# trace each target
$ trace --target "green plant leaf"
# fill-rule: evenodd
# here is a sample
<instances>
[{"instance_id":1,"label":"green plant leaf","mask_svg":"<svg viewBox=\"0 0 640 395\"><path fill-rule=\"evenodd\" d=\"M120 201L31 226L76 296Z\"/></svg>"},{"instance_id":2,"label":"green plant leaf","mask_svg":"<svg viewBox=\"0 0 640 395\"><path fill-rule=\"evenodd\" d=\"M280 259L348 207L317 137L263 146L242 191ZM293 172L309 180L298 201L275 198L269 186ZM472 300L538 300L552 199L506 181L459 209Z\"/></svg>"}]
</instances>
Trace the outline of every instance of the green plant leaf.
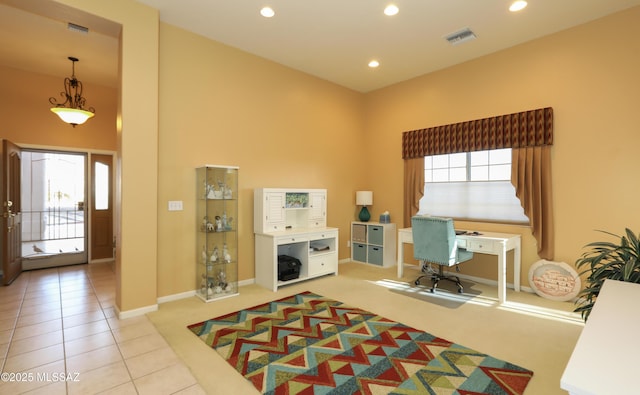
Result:
<instances>
[{"instance_id":1,"label":"green plant leaf","mask_svg":"<svg viewBox=\"0 0 640 395\"><path fill-rule=\"evenodd\" d=\"M618 239L618 243L607 241L595 241L584 246L586 250L575 263L576 267L582 270L578 273L582 276L587 275L585 287L578 293L577 308L573 311L581 313L582 317L586 321L596 301L605 280L609 279L629 282L640 283L640 236L626 227L624 236L619 236L610 232L598 230L600 232Z\"/></svg>"}]
</instances>

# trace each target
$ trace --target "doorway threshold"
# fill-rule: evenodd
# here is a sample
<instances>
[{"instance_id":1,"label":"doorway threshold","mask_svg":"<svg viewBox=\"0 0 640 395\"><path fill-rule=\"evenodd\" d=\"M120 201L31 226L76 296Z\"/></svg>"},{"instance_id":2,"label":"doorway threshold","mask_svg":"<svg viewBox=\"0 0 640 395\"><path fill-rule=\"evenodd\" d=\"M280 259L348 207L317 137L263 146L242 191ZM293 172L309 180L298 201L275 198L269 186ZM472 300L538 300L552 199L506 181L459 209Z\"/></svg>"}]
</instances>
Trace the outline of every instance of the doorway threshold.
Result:
<instances>
[{"instance_id":1,"label":"doorway threshold","mask_svg":"<svg viewBox=\"0 0 640 395\"><path fill-rule=\"evenodd\" d=\"M77 252L67 252L52 254L48 254L44 253L23 257L22 262L22 270L25 271L46 268L59 267L87 263L86 256L82 250Z\"/></svg>"}]
</instances>

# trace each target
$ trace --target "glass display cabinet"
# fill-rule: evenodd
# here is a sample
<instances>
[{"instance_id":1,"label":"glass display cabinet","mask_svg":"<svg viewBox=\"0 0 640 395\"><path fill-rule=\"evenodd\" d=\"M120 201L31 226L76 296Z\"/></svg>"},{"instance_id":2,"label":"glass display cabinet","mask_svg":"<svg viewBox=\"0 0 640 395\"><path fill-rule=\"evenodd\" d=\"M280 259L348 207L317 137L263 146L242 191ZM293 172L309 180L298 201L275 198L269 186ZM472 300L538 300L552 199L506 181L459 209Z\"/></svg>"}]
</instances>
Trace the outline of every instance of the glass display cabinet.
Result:
<instances>
[{"instance_id":1,"label":"glass display cabinet","mask_svg":"<svg viewBox=\"0 0 640 395\"><path fill-rule=\"evenodd\" d=\"M196 279L196 294L203 300L207 302L236 295L238 294L238 234L237 230L238 200L238 167L228 166L205 165L196 169L196 235L197 262Z\"/></svg>"}]
</instances>

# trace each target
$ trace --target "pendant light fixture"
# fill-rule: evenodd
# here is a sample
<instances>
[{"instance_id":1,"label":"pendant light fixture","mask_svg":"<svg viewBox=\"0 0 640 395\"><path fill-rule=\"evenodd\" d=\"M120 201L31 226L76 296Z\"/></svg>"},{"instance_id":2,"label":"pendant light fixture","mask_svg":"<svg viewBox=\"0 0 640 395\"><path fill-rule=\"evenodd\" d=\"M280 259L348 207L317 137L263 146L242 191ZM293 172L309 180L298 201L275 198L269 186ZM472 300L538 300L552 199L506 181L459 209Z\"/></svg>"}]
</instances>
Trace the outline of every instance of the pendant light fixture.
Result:
<instances>
[{"instance_id":1,"label":"pendant light fixture","mask_svg":"<svg viewBox=\"0 0 640 395\"><path fill-rule=\"evenodd\" d=\"M86 99L82 95L83 87L82 82L76 79L75 74L75 63L79 60L74 57L67 57L72 63L72 76L65 78L64 83L65 91L60 93L60 96L66 100L60 104L53 96L48 100L54 107L50 108L52 112L59 116L61 120L72 125L74 127L79 124L83 124L90 118L94 116L95 111L94 107L84 108Z\"/></svg>"}]
</instances>

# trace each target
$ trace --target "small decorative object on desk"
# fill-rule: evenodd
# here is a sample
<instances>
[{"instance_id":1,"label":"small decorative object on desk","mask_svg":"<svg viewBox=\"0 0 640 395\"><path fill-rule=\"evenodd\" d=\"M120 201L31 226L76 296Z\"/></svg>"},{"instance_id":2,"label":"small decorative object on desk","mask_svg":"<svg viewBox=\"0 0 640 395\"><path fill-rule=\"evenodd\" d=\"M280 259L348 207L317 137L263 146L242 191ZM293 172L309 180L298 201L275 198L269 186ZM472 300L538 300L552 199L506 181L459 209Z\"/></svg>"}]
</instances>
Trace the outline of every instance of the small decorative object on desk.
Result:
<instances>
[{"instance_id":1,"label":"small decorative object on desk","mask_svg":"<svg viewBox=\"0 0 640 395\"><path fill-rule=\"evenodd\" d=\"M388 211L384 211L380 216L379 221L381 223L390 223L390 215Z\"/></svg>"}]
</instances>

